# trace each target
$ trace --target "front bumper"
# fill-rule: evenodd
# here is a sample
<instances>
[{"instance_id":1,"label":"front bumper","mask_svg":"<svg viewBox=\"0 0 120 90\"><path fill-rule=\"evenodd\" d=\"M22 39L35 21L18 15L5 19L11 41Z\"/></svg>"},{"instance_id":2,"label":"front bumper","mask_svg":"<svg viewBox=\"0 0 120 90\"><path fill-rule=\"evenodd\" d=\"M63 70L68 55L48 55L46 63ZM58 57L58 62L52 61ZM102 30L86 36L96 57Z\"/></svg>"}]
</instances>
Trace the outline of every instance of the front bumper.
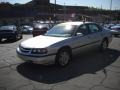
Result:
<instances>
[{"instance_id":1,"label":"front bumper","mask_svg":"<svg viewBox=\"0 0 120 90\"><path fill-rule=\"evenodd\" d=\"M26 54L22 53L19 49L19 48L15 51L17 52L17 56L21 59L27 62L30 62L38 64L46 64L44 65L49 64L54 64L55 63L55 59L56 55L54 54L43 56L33 56Z\"/></svg>"}]
</instances>

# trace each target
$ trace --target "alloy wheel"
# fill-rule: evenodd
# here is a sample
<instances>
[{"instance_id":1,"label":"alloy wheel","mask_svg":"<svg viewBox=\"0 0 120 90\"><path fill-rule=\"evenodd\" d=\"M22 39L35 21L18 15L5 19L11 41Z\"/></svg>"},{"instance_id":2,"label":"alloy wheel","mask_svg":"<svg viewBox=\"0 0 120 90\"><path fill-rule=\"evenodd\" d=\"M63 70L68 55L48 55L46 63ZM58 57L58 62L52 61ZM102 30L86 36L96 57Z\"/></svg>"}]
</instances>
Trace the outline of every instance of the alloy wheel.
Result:
<instances>
[{"instance_id":1,"label":"alloy wheel","mask_svg":"<svg viewBox=\"0 0 120 90\"><path fill-rule=\"evenodd\" d=\"M66 66L69 62L71 58L70 57L70 53L66 50L62 50L58 53L57 57L57 61L56 59L58 65L64 67L62 66Z\"/></svg>"}]
</instances>

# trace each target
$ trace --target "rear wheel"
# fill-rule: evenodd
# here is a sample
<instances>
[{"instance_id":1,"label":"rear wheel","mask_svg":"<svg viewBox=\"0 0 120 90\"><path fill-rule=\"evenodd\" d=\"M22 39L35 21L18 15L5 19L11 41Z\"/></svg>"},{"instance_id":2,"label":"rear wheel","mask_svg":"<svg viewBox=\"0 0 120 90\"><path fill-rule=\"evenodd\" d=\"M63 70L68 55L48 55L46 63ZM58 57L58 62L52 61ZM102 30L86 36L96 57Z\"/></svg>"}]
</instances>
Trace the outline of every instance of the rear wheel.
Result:
<instances>
[{"instance_id":1,"label":"rear wheel","mask_svg":"<svg viewBox=\"0 0 120 90\"><path fill-rule=\"evenodd\" d=\"M19 38L20 37L16 34L15 36L9 39L8 37L8 40L17 41Z\"/></svg>"},{"instance_id":2,"label":"rear wheel","mask_svg":"<svg viewBox=\"0 0 120 90\"><path fill-rule=\"evenodd\" d=\"M71 55L69 50L65 49L61 49L58 53L56 57L56 64L62 67L67 66L69 63L71 59Z\"/></svg>"},{"instance_id":3,"label":"rear wheel","mask_svg":"<svg viewBox=\"0 0 120 90\"><path fill-rule=\"evenodd\" d=\"M108 40L106 39L104 39L101 44L100 49L102 51L106 50L108 46Z\"/></svg>"},{"instance_id":4,"label":"rear wheel","mask_svg":"<svg viewBox=\"0 0 120 90\"><path fill-rule=\"evenodd\" d=\"M2 40L2 38L0 38L0 43Z\"/></svg>"},{"instance_id":5,"label":"rear wheel","mask_svg":"<svg viewBox=\"0 0 120 90\"><path fill-rule=\"evenodd\" d=\"M20 39L24 38L23 37L23 35L21 35Z\"/></svg>"},{"instance_id":6,"label":"rear wheel","mask_svg":"<svg viewBox=\"0 0 120 90\"><path fill-rule=\"evenodd\" d=\"M14 39L16 42L18 39L18 35L16 35Z\"/></svg>"}]
</instances>

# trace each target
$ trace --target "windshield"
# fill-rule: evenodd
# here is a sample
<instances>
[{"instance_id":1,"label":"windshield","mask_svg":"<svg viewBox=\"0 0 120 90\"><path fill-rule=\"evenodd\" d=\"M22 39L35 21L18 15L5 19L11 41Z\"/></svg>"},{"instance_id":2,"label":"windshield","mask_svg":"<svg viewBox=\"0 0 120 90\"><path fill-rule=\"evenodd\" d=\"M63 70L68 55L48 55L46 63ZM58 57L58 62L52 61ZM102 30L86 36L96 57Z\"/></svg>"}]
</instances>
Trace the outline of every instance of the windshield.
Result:
<instances>
[{"instance_id":1,"label":"windshield","mask_svg":"<svg viewBox=\"0 0 120 90\"><path fill-rule=\"evenodd\" d=\"M68 37L72 36L73 32L78 26L76 25L70 25L61 24L57 25L52 28L48 31L47 32L45 35L48 36L63 37Z\"/></svg>"}]
</instances>

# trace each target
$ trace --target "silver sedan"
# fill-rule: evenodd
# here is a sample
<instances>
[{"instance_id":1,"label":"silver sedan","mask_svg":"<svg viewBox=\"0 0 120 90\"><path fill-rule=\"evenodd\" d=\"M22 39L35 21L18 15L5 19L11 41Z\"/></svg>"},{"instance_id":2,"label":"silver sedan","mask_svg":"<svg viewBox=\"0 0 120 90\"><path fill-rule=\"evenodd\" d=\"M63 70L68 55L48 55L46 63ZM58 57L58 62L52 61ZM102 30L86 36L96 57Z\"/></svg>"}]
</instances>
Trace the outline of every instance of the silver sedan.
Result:
<instances>
[{"instance_id":1,"label":"silver sedan","mask_svg":"<svg viewBox=\"0 0 120 90\"><path fill-rule=\"evenodd\" d=\"M22 59L29 62L29 61L34 63L41 64L56 64L60 66L66 66L71 60L73 55L78 54L78 53L89 49L98 48L103 51L104 50L108 47L108 45L112 39L111 37L111 33L107 30L105 30L101 27L95 23L89 22L65 22L67 23L62 23L55 26L48 31L43 35L39 35L41 36L34 37L22 42L17 49L17 55Z\"/></svg>"}]
</instances>

